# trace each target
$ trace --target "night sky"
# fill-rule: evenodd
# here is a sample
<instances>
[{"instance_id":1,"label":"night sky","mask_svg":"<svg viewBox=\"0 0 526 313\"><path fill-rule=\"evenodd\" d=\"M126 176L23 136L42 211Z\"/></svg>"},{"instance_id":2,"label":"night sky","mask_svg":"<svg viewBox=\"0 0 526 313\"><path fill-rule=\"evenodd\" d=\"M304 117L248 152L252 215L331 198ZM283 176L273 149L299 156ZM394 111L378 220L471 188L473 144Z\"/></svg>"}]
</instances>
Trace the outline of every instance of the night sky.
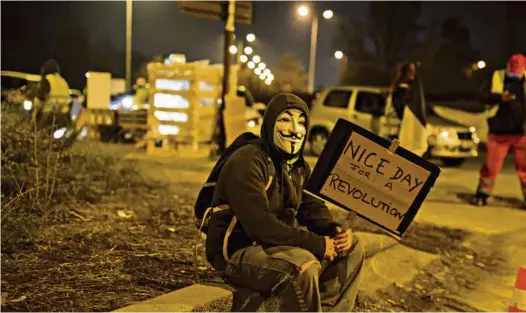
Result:
<instances>
[{"instance_id":1,"label":"night sky","mask_svg":"<svg viewBox=\"0 0 526 313\"><path fill-rule=\"evenodd\" d=\"M79 64L71 65L71 61L64 62L64 55L79 50L77 41L74 37L64 41L63 37L72 29L83 29L87 38L87 45L103 51L114 51L115 56L109 65L114 77L124 77L125 19L125 2L114 1L58 2L1 2L2 25L2 70L17 70L36 73L44 60L51 57L57 58L67 79L77 88L82 88L84 71L89 70L89 64ZM133 22L133 49L147 57L155 55L173 53L185 53L188 60L209 59L213 62L222 62L223 22L183 15L179 12L174 1L134 1ZM252 31L257 37L255 51L272 70L276 64L280 55L289 51L298 55L304 63L307 71L310 36L310 21L297 18L296 11L299 2L268 2L258 1L255 5L255 25L236 25L236 34L243 37ZM505 60L497 60L505 11L504 6L496 2L424 2L420 22L426 26L452 16L458 17L469 27L473 47L478 49L486 60L504 64ZM336 83L338 62L332 55L337 48L338 27L336 21L320 19L316 72L316 86ZM350 17L362 20L367 18L369 2L318 2L314 4L318 11L332 9L336 17L343 20ZM140 66L134 62L134 67ZM76 45L77 49L70 48Z\"/></svg>"}]
</instances>

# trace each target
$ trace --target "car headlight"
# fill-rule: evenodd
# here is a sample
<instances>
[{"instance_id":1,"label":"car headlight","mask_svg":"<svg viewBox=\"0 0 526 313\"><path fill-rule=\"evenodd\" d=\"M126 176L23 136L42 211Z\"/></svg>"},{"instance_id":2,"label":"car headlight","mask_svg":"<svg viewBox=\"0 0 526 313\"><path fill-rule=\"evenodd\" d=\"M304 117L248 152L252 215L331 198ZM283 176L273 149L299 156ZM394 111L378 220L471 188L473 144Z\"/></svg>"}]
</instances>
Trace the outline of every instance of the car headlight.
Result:
<instances>
[{"instance_id":1,"label":"car headlight","mask_svg":"<svg viewBox=\"0 0 526 313\"><path fill-rule=\"evenodd\" d=\"M257 126L258 124L259 126L259 119L255 118L253 119L249 119L247 122L247 124L249 128L253 128Z\"/></svg>"},{"instance_id":2,"label":"car headlight","mask_svg":"<svg viewBox=\"0 0 526 313\"><path fill-rule=\"evenodd\" d=\"M133 105L133 96L128 96L124 98L121 101L122 106L127 109L131 109Z\"/></svg>"},{"instance_id":3,"label":"car headlight","mask_svg":"<svg viewBox=\"0 0 526 313\"><path fill-rule=\"evenodd\" d=\"M24 109L28 111L30 111L32 107L33 104L32 101L28 100L25 100L23 104Z\"/></svg>"},{"instance_id":4,"label":"car headlight","mask_svg":"<svg viewBox=\"0 0 526 313\"><path fill-rule=\"evenodd\" d=\"M53 133L53 136L55 139L59 139L63 137L66 132L67 128L66 127L62 127L64 128L61 128L57 130Z\"/></svg>"}]
</instances>

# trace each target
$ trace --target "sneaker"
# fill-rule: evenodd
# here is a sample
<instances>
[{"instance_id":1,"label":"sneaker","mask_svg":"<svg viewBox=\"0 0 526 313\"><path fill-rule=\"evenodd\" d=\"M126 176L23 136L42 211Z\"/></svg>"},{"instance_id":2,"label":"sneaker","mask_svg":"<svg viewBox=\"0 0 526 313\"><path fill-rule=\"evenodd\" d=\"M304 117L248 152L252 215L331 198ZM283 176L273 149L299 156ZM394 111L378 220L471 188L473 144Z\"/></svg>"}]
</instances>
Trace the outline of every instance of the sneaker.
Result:
<instances>
[{"instance_id":1,"label":"sneaker","mask_svg":"<svg viewBox=\"0 0 526 313\"><path fill-rule=\"evenodd\" d=\"M474 196L471 201L471 204L475 206L487 206L487 197L478 196Z\"/></svg>"}]
</instances>

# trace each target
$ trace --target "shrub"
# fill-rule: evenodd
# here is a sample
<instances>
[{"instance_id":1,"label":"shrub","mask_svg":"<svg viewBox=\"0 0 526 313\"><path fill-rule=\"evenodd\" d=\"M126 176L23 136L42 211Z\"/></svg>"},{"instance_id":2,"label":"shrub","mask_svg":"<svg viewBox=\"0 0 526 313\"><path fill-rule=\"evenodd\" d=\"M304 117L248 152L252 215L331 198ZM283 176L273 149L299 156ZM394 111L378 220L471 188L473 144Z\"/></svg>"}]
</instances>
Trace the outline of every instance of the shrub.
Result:
<instances>
[{"instance_id":1,"label":"shrub","mask_svg":"<svg viewBox=\"0 0 526 313\"><path fill-rule=\"evenodd\" d=\"M66 203L73 201L95 202L118 189L141 185L145 183L132 162L123 160L117 156L104 156L91 149L66 149L61 142L52 139L51 130L36 130L34 124L28 118L21 115L19 109L3 103L1 119L2 134L1 139L1 160L2 164L1 187L2 213L2 250L8 250L33 243L42 227L49 222L65 216Z\"/></svg>"}]
</instances>

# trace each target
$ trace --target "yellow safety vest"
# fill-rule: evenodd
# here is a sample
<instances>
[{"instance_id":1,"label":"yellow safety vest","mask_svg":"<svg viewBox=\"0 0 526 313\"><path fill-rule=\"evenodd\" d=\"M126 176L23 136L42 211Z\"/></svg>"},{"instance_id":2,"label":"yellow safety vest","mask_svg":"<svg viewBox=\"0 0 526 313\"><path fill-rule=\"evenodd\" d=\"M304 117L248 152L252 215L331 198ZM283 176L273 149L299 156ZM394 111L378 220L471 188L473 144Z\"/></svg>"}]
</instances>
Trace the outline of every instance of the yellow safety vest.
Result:
<instances>
[{"instance_id":1,"label":"yellow safety vest","mask_svg":"<svg viewBox=\"0 0 526 313\"><path fill-rule=\"evenodd\" d=\"M50 88L50 92L43 109L44 111L48 111L57 110L63 113L67 113L69 110L68 102L69 104L70 89L68 84L63 77L62 77L57 73L49 74L44 77L49 81Z\"/></svg>"},{"instance_id":2,"label":"yellow safety vest","mask_svg":"<svg viewBox=\"0 0 526 313\"><path fill-rule=\"evenodd\" d=\"M502 94L504 91L504 82L506 74L507 69L502 69L494 72L492 78L491 89L491 93L498 94ZM524 74L525 78L526 76L526 71Z\"/></svg>"}]
</instances>

